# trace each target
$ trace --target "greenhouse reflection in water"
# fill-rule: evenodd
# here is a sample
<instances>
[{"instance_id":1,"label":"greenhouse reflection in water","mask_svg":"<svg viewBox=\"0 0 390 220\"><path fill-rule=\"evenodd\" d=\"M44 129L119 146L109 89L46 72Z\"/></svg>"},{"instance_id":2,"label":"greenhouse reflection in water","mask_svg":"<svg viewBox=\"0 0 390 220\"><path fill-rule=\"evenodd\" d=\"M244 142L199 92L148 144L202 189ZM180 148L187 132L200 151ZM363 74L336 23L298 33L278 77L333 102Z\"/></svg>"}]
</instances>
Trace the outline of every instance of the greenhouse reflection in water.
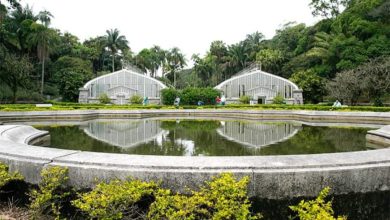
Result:
<instances>
[{"instance_id":1,"label":"greenhouse reflection in water","mask_svg":"<svg viewBox=\"0 0 390 220\"><path fill-rule=\"evenodd\" d=\"M368 130L373 129L365 127L319 126L307 125L301 122L283 121L252 121L228 119L223 120L205 119L195 119L183 118L179 119L165 118L153 118L149 119L100 119L82 122L81 124L38 127L40 129L50 131L51 141L50 147L88 151L150 155L199 156L232 156L255 155L278 155L324 153L367 150L365 136Z\"/></svg>"}]
</instances>

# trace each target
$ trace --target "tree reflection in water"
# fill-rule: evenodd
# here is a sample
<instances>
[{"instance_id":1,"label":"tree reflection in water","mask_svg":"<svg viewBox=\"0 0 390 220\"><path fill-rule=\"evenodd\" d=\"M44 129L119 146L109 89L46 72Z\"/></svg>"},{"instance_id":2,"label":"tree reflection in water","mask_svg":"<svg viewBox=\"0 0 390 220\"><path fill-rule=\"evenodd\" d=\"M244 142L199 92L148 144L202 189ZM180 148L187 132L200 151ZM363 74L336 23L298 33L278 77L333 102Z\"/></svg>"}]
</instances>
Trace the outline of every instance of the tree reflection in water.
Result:
<instances>
[{"instance_id":1,"label":"tree reflection in water","mask_svg":"<svg viewBox=\"0 0 390 220\"><path fill-rule=\"evenodd\" d=\"M224 121L207 119L183 119L179 120L159 119L127 119L125 120L94 120L86 122L81 125L67 126L56 126L40 127L38 129L49 130L51 137L51 147L89 151L150 155L200 156L230 156L253 155L279 155L324 153L366 150L365 134L371 128L351 127L332 127L322 126L318 127L290 122L273 122L228 120Z\"/></svg>"}]
</instances>

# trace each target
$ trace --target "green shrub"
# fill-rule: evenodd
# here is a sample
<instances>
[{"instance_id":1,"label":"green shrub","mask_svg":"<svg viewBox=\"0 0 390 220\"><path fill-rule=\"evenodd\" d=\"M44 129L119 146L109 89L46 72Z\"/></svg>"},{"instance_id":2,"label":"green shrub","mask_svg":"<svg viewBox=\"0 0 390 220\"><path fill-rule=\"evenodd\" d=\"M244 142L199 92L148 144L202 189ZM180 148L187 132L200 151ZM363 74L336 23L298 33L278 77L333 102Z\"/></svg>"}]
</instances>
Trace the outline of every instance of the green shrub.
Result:
<instances>
[{"instance_id":1,"label":"green shrub","mask_svg":"<svg viewBox=\"0 0 390 220\"><path fill-rule=\"evenodd\" d=\"M183 90L182 89L181 96L181 103L184 105L197 105L198 101L203 101L205 105L214 105L216 102L216 97L220 95L220 91L217 90L213 88L208 87L206 88L194 88L190 87Z\"/></svg>"},{"instance_id":2,"label":"green shrub","mask_svg":"<svg viewBox=\"0 0 390 220\"><path fill-rule=\"evenodd\" d=\"M175 89L171 88L161 89L161 95L162 103L165 105L173 105L174 101L177 95L178 97L180 92Z\"/></svg>"},{"instance_id":3,"label":"green shrub","mask_svg":"<svg viewBox=\"0 0 390 220\"><path fill-rule=\"evenodd\" d=\"M318 197L314 200L306 201L302 200L298 205L294 206L290 206L290 209L298 213L296 217L300 219L301 220L346 220L346 217L340 216L339 216L335 218L334 216L333 218L334 212L332 208L332 203L331 201L325 202L325 198L328 194L330 189L329 187L325 187L319 194Z\"/></svg>"},{"instance_id":4,"label":"green shrub","mask_svg":"<svg viewBox=\"0 0 390 220\"><path fill-rule=\"evenodd\" d=\"M93 219L121 219L125 217L130 217L135 214L135 203L139 201L146 196L150 196L153 192L157 190L157 185L152 182L149 183L136 180L127 181L113 180L109 183L100 183L90 192L84 193L79 195L79 199L72 201L73 205L89 215Z\"/></svg>"},{"instance_id":5,"label":"green shrub","mask_svg":"<svg viewBox=\"0 0 390 220\"><path fill-rule=\"evenodd\" d=\"M50 167L45 169L41 173L41 181L38 186L38 190L35 189L31 191L30 196L31 203L29 207L32 215L33 219L39 219L40 215L47 214L52 214L56 216L56 219L59 219L61 205L66 197L71 193L66 192L66 184L68 180L68 169L61 167Z\"/></svg>"},{"instance_id":6,"label":"green shrub","mask_svg":"<svg viewBox=\"0 0 390 220\"><path fill-rule=\"evenodd\" d=\"M6 165L2 163L0 163L0 189L8 183L12 181L20 181L24 179L22 175L21 177L21 174L17 172L11 173L9 171L9 167Z\"/></svg>"},{"instance_id":7,"label":"green shrub","mask_svg":"<svg viewBox=\"0 0 390 220\"><path fill-rule=\"evenodd\" d=\"M140 96L136 94L134 94L130 99L130 103L133 104L142 104L143 100L144 99Z\"/></svg>"},{"instance_id":8,"label":"green shrub","mask_svg":"<svg viewBox=\"0 0 390 220\"><path fill-rule=\"evenodd\" d=\"M273 104L286 104L284 97L280 94L279 94L273 98Z\"/></svg>"},{"instance_id":9,"label":"green shrub","mask_svg":"<svg viewBox=\"0 0 390 220\"><path fill-rule=\"evenodd\" d=\"M107 94L103 93L99 96L99 102L102 104L107 104L111 103L111 99L109 98Z\"/></svg>"},{"instance_id":10,"label":"green shrub","mask_svg":"<svg viewBox=\"0 0 390 220\"><path fill-rule=\"evenodd\" d=\"M243 104L249 104L251 99L251 97L249 96L243 95L245 96L241 96L239 99L240 103Z\"/></svg>"},{"instance_id":11,"label":"green shrub","mask_svg":"<svg viewBox=\"0 0 390 220\"><path fill-rule=\"evenodd\" d=\"M247 187L249 180L247 176L238 181L234 177L232 173L226 173L212 179L212 181L206 183L199 191L193 191L191 195L172 194L170 190L159 189L156 195L156 201L151 206L149 210L148 217L150 219L232 219L259 219L261 215L252 216L249 210L250 204L247 195Z\"/></svg>"},{"instance_id":12,"label":"green shrub","mask_svg":"<svg viewBox=\"0 0 390 220\"><path fill-rule=\"evenodd\" d=\"M194 88L190 87L192 88L187 88L181 91L170 88L168 89L163 89L161 92L162 99L162 103L165 105L173 105L174 101L177 96L179 96L181 100L180 103L182 105L197 105L198 101L203 101L205 105L214 105L216 97L220 95L220 91L217 90L213 88L207 87L209 88Z\"/></svg>"}]
</instances>

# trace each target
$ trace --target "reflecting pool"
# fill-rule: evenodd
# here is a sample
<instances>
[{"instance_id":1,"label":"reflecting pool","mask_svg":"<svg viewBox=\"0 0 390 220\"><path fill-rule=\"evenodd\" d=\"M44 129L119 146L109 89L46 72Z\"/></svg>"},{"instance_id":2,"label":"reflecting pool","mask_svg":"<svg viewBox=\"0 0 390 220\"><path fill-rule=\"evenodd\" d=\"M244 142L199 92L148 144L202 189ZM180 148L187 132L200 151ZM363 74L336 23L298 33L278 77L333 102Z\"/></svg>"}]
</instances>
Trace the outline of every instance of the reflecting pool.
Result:
<instances>
[{"instance_id":1,"label":"reflecting pool","mask_svg":"<svg viewBox=\"0 0 390 220\"><path fill-rule=\"evenodd\" d=\"M367 145L365 137L368 130L376 129L377 127L370 125L322 124L311 124L294 121L263 121L259 120L253 121L226 119L193 119L183 118L179 119L165 118L153 119L100 119L76 123L41 125L33 125L39 129L49 131L51 141L47 145L51 147L66 149L75 149L85 151L120 153L147 155L205 156L229 156L311 154L368 150L375 146Z\"/></svg>"}]
</instances>

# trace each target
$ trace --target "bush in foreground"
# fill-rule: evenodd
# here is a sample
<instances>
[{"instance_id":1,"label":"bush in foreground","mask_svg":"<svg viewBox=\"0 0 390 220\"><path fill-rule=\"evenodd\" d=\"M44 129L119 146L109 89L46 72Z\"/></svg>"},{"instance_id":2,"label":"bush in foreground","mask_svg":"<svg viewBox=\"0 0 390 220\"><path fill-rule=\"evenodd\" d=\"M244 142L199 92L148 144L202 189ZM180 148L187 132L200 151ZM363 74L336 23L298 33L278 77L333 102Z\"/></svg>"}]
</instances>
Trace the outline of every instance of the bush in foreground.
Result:
<instances>
[{"instance_id":1,"label":"bush in foreground","mask_svg":"<svg viewBox=\"0 0 390 220\"><path fill-rule=\"evenodd\" d=\"M24 179L23 176L19 175L21 174L17 172L10 173L9 171L9 167L4 164L0 163L0 189L7 184L12 181L20 181Z\"/></svg>"},{"instance_id":2,"label":"bush in foreground","mask_svg":"<svg viewBox=\"0 0 390 220\"><path fill-rule=\"evenodd\" d=\"M31 191L30 196L31 203L29 207L30 209L32 219L40 219L42 215L54 215L58 220L61 214L60 210L63 202L66 197L70 194L66 189L66 184L69 178L68 175L68 169L61 167L50 167L45 169L41 173L41 181L39 185L37 190L35 189Z\"/></svg>"},{"instance_id":3,"label":"bush in foreground","mask_svg":"<svg viewBox=\"0 0 390 220\"><path fill-rule=\"evenodd\" d=\"M144 198L152 195L157 189L157 184L152 182L148 183L137 180L128 180L124 181L118 180L113 180L108 183L100 183L90 192L80 194L79 199L72 201L72 204L87 214L92 219L121 219L125 218L134 219L139 214L138 211L139 207L135 204Z\"/></svg>"},{"instance_id":4,"label":"bush in foreground","mask_svg":"<svg viewBox=\"0 0 390 220\"><path fill-rule=\"evenodd\" d=\"M46 219L51 218L62 219L65 214L69 215L68 210L63 208L64 204L71 206L70 209L74 209L72 216L79 218L86 218L80 211L93 219L187 219L260 219L262 215L250 213L251 204L247 194L247 188L249 181L249 176L238 180L230 173L224 173L207 182L197 191L192 191L188 194L174 194L170 190L161 188L155 182L145 182L138 180L113 180L108 183L101 182L93 189L87 192L79 193L78 198L70 202L70 195L73 191L65 187L68 179L68 169L60 167L51 167L43 170L41 174L42 179L38 188L31 191L30 219ZM307 201L303 200L296 206L289 207L298 214L292 219L311 220L345 220L347 217L334 217L331 201L326 202L325 198L329 192L329 187L321 191L316 199ZM10 181L23 179L22 175L15 173L9 173L6 165L0 163L0 180L3 185Z\"/></svg>"},{"instance_id":5,"label":"bush in foreground","mask_svg":"<svg viewBox=\"0 0 390 220\"><path fill-rule=\"evenodd\" d=\"M295 219L306 220L346 220L347 218L343 216L333 217L334 213L332 206L332 202L331 201L325 202L325 198L328 194L330 189L328 186L321 191L316 199L308 201L302 200L298 205L294 206L290 206L290 209L296 212L297 212L297 217L296 215Z\"/></svg>"},{"instance_id":6,"label":"bush in foreground","mask_svg":"<svg viewBox=\"0 0 390 220\"><path fill-rule=\"evenodd\" d=\"M169 190L161 189L157 192L156 200L151 206L148 215L149 219L217 219L260 219L261 215L252 215L249 209L251 205L247 196L247 186L249 182L249 178L245 177L237 181L231 173L224 173L217 177L214 177L211 182L206 182L204 186L198 191L192 191L191 195L174 194Z\"/></svg>"}]
</instances>

